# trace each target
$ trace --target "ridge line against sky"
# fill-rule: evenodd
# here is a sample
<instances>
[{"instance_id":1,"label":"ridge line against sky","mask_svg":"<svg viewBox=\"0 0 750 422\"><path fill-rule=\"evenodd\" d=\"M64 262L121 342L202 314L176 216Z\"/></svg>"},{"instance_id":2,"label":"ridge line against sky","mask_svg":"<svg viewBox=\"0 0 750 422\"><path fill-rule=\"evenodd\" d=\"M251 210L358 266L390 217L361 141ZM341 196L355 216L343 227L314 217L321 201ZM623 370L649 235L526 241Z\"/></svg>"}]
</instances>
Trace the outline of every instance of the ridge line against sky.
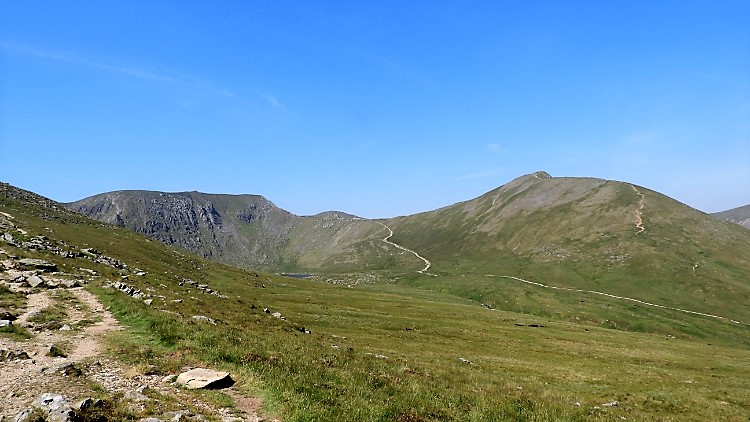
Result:
<instances>
[{"instance_id":1,"label":"ridge line against sky","mask_svg":"<svg viewBox=\"0 0 750 422\"><path fill-rule=\"evenodd\" d=\"M110 190L132 189L263 195L284 209L303 216L333 209L372 218L411 214L474 198L519 176L543 169L554 176L596 177L628 182L656 190L703 211L715 212L750 204L750 4L743 1L630 3L552 2L383 2L372 4L254 2L218 5L210 2L83 2L30 2L0 4L0 179L65 203Z\"/></svg>"}]
</instances>

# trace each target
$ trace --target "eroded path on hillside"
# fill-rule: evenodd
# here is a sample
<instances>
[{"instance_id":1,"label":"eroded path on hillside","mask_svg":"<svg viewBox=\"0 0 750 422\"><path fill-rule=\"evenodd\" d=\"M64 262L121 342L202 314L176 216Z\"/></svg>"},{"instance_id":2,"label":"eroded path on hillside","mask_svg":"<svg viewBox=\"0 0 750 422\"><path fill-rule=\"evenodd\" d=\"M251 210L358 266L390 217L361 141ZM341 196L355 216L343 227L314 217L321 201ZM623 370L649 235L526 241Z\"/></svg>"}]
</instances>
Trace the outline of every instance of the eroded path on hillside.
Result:
<instances>
[{"instance_id":1,"label":"eroded path on hillside","mask_svg":"<svg viewBox=\"0 0 750 422\"><path fill-rule=\"evenodd\" d=\"M147 375L105 354L103 335L122 329L121 325L93 294L82 287L51 290L27 290L26 295L26 306L13 324L28 330L32 337L24 340L0 335L0 419L12 418L28 407L33 399L44 393L60 394L73 405L83 398L92 396L91 385L97 385L109 394L122 394L120 401L135 412L143 411L148 406L160 407L164 404L148 404L162 401L148 391L156 391L176 408L175 414L182 412L181 420L191 421L199 418L185 416L191 414L185 404L205 415L211 415L223 421L257 422L261 420L257 412L261 406L260 399L245 396L232 389L225 390L234 400L240 415L228 408L218 408L164 381L164 375ZM39 316L51 310L59 311L53 325L39 322ZM50 353L53 345L58 348L58 352ZM5 287L9 284L0 281Z\"/></svg>"},{"instance_id":2,"label":"eroded path on hillside","mask_svg":"<svg viewBox=\"0 0 750 422\"><path fill-rule=\"evenodd\" d=\"M125 386L135 389L138 385L123 379L121 370L111 361L100 356L102 335L121 328L112 315L104 309L92 293L80 288L41 290L28 294L26 309L13 324L32 330L32 338L21 341L0 336L0 349L24 354L28 358L11 359L2 363L2 379L0 383L0 395L3 399L0 414L11 417L26 407L33 398L42 393L65 393L69 396L83 395L87 394L85 382L70 379L82 376L77 372L86 368L86 379L102 378L102 387ZM55 325L40 324L36 318L52 309L65 314L64 320L55 320ZM52 346L58 347L59 352L50 353ZM99 359L94 366L88 367L94 358Z\"/></svg>"},{"instance_id":3,"label":"eroded path on hillside","mask_svg":"<svg viewBox=\"0 0 750 422\"><path fill-rule=\"evenodd\" d=\"M639 234L645 231L645 228L643 224L643 216L642 212L644 208L644 196L634 185L630 185L631 187L639 197L638 206L637 210L635 212L635 220L636 224L635 225L637 230L636 234Z\"/></svg>"},{"instance_id":4,"label":"eroded path on hillside","mask_svg":"<svg viewBox=\"0 0 750 422\"><path fill-rule=\"evenodd\" d=\"M744 323L730 318L696 311L648 302L634 298L616 295L598 291L574 288L566 287L554 286L532 281L513 276L499 275L493 275L489 274L485 277L512 279L524 283L542 288L565 291L569 291L573 292L598 295L620 300L630 301L647 306L669 310L721 320L730 323L740 325L750 326L750 324Z\"/></svg>"},{"instance_id":5,"label":"eroded path on hillside","mask_svg":"<svg viewBox=\"0 0 750 422\"><path fill-rule=\"evenodd\" d=\"M382 241L399 249L409 253L413 254L418 258L424 262L425 266L422 270L419 270L416 272L427 275L434 276L434 275L427 272L432 265L430 261L416 252L412 250L395 243L389 240L394 234L393 230L382 222L377 222L386 229L387 229L389 233Z\"/></svg>"}]
</instances>

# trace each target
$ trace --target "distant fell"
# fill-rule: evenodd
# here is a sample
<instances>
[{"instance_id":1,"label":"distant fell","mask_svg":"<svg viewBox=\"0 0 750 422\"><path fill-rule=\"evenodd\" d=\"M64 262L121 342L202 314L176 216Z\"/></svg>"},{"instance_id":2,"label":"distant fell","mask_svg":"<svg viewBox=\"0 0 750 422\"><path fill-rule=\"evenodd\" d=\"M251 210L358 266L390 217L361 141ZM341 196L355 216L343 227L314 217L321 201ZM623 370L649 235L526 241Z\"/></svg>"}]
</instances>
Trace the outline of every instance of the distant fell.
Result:
<instances>
[{"instance_id":1,"label":"distant fell","mask_svg":"<svg viewBox=\"0 0 750 422\"><path fill-rule=\"evenodd\" d=\"M256 195L216 195L193 192L173 193L126 191L98 195L67 205L75 210L100 221L113 223L212 259L243 267L287 272L346 273L383 270L395 274L408 274L427 288L444 288L496 307L515 299L502 296L503 286L497 283L476 290L487 283L466 278L505 275L561 286L596 290L697 309L710 310L732 300L750 304L750 233L647 188L624 182L582 177L552 177L546 172L536 172L513 180L476 198L423 213L383 220L366 220L341 212L328 212L306 217L297 216ZM426 265L422 258L432 263L429 272L445 283L415 273ZM743 307L736 314L750 321L750 309Z\"/></svg>"},{"instance_id":2,"label":"distant fell","mask_svg":"<svg viewBox=\"0 0 750 422\"><path fill-rule=\"evenodd\" d=\"M375 243L376 239L369 239L369 235L378 225L355 216L341 212L325 212L305 217L295 215L278 207L261 195L232 195L191 192L170 193L133 190L104 193L67 204L69 208L94 219L127 228L169 245L177 246L207 258L247 268L260 268L270 270L296 270L300 268L319 268L323 265L343 271L351 269L351 248L368 249L367 243ZM374 249L368 255L367 265L356 261L356 270L379 264L378 249Z\"/></svg>"},{"instance_id":3,"label":"distant fell","mask_svg":"<svg viewBox=\"0 0 750 422\"><path fill-rule=\"evenodd\" d=\"M738 224L749 229L750 229L750 205L747 205L720 212L714 213L712 215L727 221Z\"/></svg>"}]
</instances>

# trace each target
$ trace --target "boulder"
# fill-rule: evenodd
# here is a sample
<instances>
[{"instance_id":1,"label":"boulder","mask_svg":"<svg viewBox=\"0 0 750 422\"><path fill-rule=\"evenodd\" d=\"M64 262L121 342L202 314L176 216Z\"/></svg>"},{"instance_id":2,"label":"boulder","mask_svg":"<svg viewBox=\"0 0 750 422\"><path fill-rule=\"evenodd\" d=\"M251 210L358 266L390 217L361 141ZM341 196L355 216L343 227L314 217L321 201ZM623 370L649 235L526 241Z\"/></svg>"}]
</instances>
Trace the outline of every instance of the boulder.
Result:
<instances>
[{"instance_id":1,"label":"boulder","mask_svg":"<svg viewBox=\"0 0 750 422\"><path fill-rule=\"evenodd\" d=\"M211 318L206 316L200 315L196 315L191 317L195 321L209 323L213 325L216 325L216 321Z\"/></svg>"},{"instance_id":2,"label":"boulder","mask_svg":"<svg viewBox=\"0 0 750 422\"><path fill-rule=\"evenodd\" d=\"M15 422L26 422L31 415L32 411L33 410L28 408L23 410L19 413L16 416L13 420Z\"/></svg>"},{"instance_id":3,"label":"boulder","mask_svg":"<svg viewBox=\"0 0 750 422\"><path fill-rule=\"evenodd\" d=\"M25 279L28 286L34 288L38 287L42 287L45 285L45 281L40 276L36 275L33 275Z\"/></svg>"},{"instance_id":4,"label":"boulder","mask_svg":"<svg viewBox=\"0 0 750 422\"><path fill-rule=\"evenodd\" d=\"M44 393L36 398L32 403L33 407L43 410L47 415L46 420L50 422L66 422L70 421L74 414L72 409L61 395L49 393Z\"/></svg>"},{"instance_id":5,"label":"boulder","mask_svg":"<svg viewBox=\"0 0 750 422\"><path fill-rule=\"evenodd\" d=\"M12 326L12 321L7 319L0 319L0 328Z\"/></svg>"},{"instance_id":6,"label":"boulder","mask_svg":"<svg viewBox=\"0 0 750 422\"><path fill-rule=\"evenodd\" d=\"M229 387L231 387L234 383L229 373L202 368L196 368L189 371L181 373L177 378L175 382L179 385L189 389L219 389Z\"/></svg>"},{"instance_id":7,"label":"boulder","mask_svg":"<svg viewBox=\"0 0 750 422\"><path fill-rule=\"evenodd\" d=\"M51 272L57 271L57 265L44 260L38 259L29 258L25 258L18 261L18 263L22 266L39 269L44 271Z\"/></svg>"}]
</instances>

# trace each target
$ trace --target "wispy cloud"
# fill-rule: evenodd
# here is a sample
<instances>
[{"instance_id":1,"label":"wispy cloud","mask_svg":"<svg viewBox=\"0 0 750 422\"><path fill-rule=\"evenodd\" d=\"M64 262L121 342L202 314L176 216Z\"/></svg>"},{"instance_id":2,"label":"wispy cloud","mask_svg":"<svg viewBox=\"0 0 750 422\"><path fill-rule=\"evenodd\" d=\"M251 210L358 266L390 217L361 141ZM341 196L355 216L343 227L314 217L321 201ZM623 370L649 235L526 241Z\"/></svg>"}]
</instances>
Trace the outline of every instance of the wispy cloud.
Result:
<instances>
[{"instance_id":1,"label":"wispy cloud","mask_svg":"<svg viewBox=\"0 0 750 422\"><path fill-rule=\"evenodd\" d=\"M173 83L184 83L184 81L176 77L144 69L120 65L116 65L94 60L70 53L45 50L20 46L4 42L0 44L2 48L38 58L59 61L101 69L121 74L140 79Z\"/></svg>"},{"instance_id":2,"label":"wispy cloud","mask_svg":"<svg viewBox=\"0 0 750 422\"><path fill-rule=\"evenodd\" d=\"M29 56L47 60L51 60L103 70L142 80L184 86L190 89L212 95L238 100L245 100L245 98L233 91L223 88L217 88L215 84L206 80L174 72L161 71L125 65L109 63L104 61L96 60L76 54L68 52L52 51L13 44L6 42L0 42L0 48ZM273 95L257 93L257 95L268 103L272 108L282 111L287 111L286 107ZM183 107L191 106L195 103L191 100L182 104Z\"/></svg>"},{"instance_id":3,"label":"wispy cloud","mask_svg":"<svg viewBox=\"0 0 750 422\"><path fill-rule=\"evenodd\" d=\"M271 106L276 109L285 112L288 110L286 108L275 96L271 95L265 95L264 97Z\"/></svg>"}]
</instances>

